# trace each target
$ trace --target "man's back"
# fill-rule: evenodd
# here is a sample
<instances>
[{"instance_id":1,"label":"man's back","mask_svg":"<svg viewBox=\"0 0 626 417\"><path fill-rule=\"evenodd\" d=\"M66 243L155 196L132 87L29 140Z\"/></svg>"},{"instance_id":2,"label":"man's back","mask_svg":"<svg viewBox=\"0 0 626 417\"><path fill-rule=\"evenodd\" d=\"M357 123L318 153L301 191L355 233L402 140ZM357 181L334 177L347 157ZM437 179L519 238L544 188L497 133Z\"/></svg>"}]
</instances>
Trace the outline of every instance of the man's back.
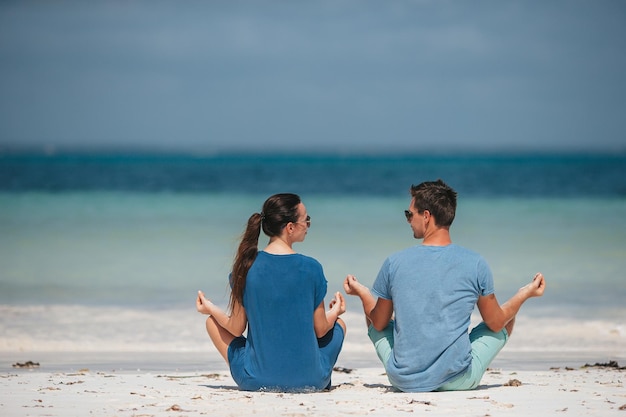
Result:
<instances>
[{"instance_id":1,"label":"man's back","mask_svg":"<svg viewBox=\"0 0 626 417\"><path fill-rule=\"evenodd\" d=\"M371 291L350 274L345 278L344 287L347 294L358 296L362 303L368 327L368 335L385 367L389 379L393 386L403 391L463 390L477 387L486 369L506 343L513 329L516 314L527 299L543 295L545 288L545 278L538 272L529 284L519 289L517 293L501 306L495 298L492 275L485 261L479 255L452 243L449 229L456 215L457 193L441 180L424 182L410 187L411 201L404 213L415 239L423 239L423 244L392 255L385 261ZM471 314L476 304L483 320L468 334ZM391 320L395 313L396 323Z\"/></svg>"},{"instance_id":2,"label":"man's back","mask_svg":"<svg viewBox=\"0 0 626 417\"><path fill-rule=\"evenodd\" d=\"M468 366L471 360L468 330L471 315L479 296L493 293L493 278L488 266L481 256L458 245L451 244L444 246L434 246L418 245L391 255L384 263L372 288L373 295L393 301L395 317L393 354L387 367L389 378L393 385L405 391L430 391L463 372Z\"/></svg>"}]
</instances>

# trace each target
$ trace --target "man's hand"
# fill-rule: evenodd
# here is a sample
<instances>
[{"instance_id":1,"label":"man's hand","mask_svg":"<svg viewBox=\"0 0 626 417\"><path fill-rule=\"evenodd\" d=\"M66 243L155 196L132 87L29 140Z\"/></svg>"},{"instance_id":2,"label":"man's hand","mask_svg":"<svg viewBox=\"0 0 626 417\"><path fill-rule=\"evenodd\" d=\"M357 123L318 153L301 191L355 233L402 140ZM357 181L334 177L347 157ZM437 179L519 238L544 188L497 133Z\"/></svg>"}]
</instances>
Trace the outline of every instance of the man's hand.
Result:
<instances>
[{"instance_id":1,"label":"man's hand","mask_svg":"<svg viewBox=\"0 0 626 417\"><path fill-rule=\"evenodd\" d=\"M351 275L347 275L347 276L344 282L344 289L347 294L352 295L360 296L364 290L367 290L367 288L359 282L355 276Z\"/></svg>"},{"instance_id":2,"label":"man's hand","mask_svg":"<svg viewBox=\"0 0 626 417\"><path fill-rule=\"evenodd\" d=\"M545 290L546 286L545 278L542 273L537 273L533 278L533 280L528 284L520 289L525 292L528 298L533 297L537 297L542 296Z\"/></svg>"}]
</instances>

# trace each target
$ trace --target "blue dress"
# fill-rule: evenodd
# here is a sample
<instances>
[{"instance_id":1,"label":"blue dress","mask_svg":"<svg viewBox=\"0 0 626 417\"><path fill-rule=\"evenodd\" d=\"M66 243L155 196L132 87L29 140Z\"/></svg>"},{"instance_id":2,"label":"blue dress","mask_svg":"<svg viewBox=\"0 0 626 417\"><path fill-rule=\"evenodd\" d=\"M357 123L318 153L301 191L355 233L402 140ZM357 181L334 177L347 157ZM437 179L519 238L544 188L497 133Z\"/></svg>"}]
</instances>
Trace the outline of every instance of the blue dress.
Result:
<instances>
[{"instance_id":1,"label":"blue dress","mask_svg":"<svg viewBox=\"0 0 626 417\"><path fill-rule=\"evenodd\" d=\"M229 346L228 353L231 374L240 389L252 391L259 390L288 391L319 390L326 388L330 385L331 373L342 346L344 337L343 330L338 324L321 339L317 338L314 331L313 312L324 299L327 289L327 283L320 263L314 259L300 254L274 255L260 250L247 276L243 299L248 321L247 336L235 338Z\"/></svg>"}]
</instances>

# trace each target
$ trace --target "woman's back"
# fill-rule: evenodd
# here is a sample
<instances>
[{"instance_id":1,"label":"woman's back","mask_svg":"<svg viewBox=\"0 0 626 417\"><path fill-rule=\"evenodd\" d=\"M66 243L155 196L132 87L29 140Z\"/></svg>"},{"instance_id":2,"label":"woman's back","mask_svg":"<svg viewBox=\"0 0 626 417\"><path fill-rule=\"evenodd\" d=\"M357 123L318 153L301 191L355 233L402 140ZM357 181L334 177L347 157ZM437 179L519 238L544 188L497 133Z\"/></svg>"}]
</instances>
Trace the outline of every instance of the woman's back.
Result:
<instances>
[{"instance_id":1,"label":"woman's back","mask_svg":"<svg viewBox=\"0 0 626 417\"><path fill-rule=\"evenodd\" d=\"M327 284L320 263L315 259L295 253L292 244L304 241L311 224L311 219L298 195L289 193L271 195L264 203L262 211L250 216L237 251L231 275L230 314L215 305L199 290L195 308L201 313L207 314L206 329L217 350L230 366L231 376L242 390L276 390L280 391L317 390L329 387L333 367L341 350L345 333L345 324L339 317L345 310L345 300L338 291L326 311L324 306ZM258 242L261 230L271 238L264 251L258 252Z\"/></svg>"},{"instance_id":2,"label":"woman's back","mask_svg":"<svg viewBox=\"0 0 626 417\"><path fill-rule=\"evenodd\" d=\"M327 385L332 371L323 362L313 324L313 311L325 298L327 283L320 264L312 258L300 254L282 255L273 255L261 250L248 273L244 295L244 305L248 320L248 328L246 352L241 361L231 361L231 370L238 384L246 389L301 389L307 387L319 389Z\"/></svg>"}]
</instances>

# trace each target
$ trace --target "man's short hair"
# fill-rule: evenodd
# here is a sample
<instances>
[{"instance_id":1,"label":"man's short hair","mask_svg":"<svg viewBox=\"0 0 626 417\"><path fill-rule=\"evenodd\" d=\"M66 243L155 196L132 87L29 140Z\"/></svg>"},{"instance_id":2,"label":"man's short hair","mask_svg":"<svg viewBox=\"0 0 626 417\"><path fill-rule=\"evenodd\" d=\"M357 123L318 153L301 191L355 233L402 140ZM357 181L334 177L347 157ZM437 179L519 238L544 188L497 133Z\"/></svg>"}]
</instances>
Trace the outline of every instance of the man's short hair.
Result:
<instances>
[{"instance_id":1,"label":"man's short hair","mask_svg":"<svg viewBox=\"0 0 626 417\"><path fill-rule=\"evenodd\" d=\"M423 182L417 185L411 185L410 192L414 200L414 207L420 215L427 209L435 219L435 225L442 227L449 227L452 223L455 217L457 201L457 194L453 189L440 179L436 181L431 181Z\"/></svg>"}]
</instances>

